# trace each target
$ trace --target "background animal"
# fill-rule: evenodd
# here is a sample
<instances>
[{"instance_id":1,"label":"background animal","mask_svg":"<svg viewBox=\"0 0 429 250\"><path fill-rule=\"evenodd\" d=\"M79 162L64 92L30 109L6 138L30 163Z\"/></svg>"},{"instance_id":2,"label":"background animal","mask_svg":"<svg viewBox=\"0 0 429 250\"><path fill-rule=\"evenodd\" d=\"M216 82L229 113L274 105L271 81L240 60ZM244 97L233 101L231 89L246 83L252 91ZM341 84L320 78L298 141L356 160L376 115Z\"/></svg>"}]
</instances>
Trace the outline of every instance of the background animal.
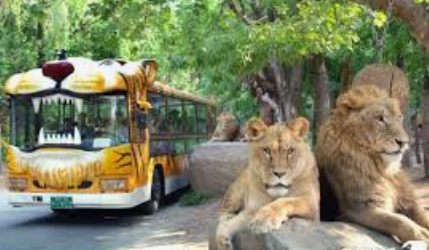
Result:
<instances>
[{"instance_id":1,"label":"background animal","mask_svg":"<svg viewBox=\"0 0 429 250\"><path fill-rule=\"evenodd\" d=\"M221 113L220 113L217 119L217 125L212 137L210 141L214 142L215 141L219 142L220 140L221 142L234 141L238 140L242 137L241 134L240 125L238 119L231 113L227 112L223 112Z\"/></svg>"}]
</instances>

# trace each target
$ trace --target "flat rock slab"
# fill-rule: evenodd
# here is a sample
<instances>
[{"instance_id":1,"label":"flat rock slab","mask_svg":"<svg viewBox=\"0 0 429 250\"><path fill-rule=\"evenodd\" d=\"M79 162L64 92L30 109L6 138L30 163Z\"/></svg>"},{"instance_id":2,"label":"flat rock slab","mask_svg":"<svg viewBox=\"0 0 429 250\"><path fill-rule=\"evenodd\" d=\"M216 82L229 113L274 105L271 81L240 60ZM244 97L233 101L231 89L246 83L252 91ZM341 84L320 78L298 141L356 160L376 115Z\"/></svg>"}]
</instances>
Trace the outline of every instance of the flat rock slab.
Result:
<instances>
[{"instance_id":1,"label":"flat rock slab","mask_svg":"<svg viewBox=\"0 0 429 250\"><path fill-rule=\"evenodd\" d=\"M237 235L234 239L234 244L235 250L333 250L360 249L383 250L388 250L401 249L398 243L392 238L385 235L356 225L339 222L330 222L314 223L300 219L292 219L283 225L280 230L275 232L261 235L255 235L247 230ZM209 250L217 250L215 239L215 226L212 226L209 245Z\"/></svg>"},{"instance_id":2,"label":"flat rock slab","mask_svg":"<svg viewBox=\"0 0 429 250\"><path fill-rule=\"evenodd\" d=\"M212 142L196 146L190 156L190 182L193 189L198 192L206 194L217 195L222 195L241 172L247 167L249 156L248 144L241 142Z\"/></svg>"}]
</instances>

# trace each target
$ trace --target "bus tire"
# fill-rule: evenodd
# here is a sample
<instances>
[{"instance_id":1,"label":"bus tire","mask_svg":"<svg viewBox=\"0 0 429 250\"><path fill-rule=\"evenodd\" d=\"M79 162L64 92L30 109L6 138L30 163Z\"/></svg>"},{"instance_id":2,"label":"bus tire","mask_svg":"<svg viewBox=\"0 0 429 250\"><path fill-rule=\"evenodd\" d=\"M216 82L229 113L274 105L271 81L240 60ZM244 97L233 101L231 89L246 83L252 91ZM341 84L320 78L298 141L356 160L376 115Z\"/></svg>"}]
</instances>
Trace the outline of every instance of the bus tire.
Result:
<instances>
[{"instance_id":1,"label":"bus tire","mask_svg":"<svg viewBox=\"0 0 429 250\"><path fill-rule=\"evenodd\" d=\"M151 199L147 202L144 205L144 212L149 215L153 214L158 211L159 208L161 204L163 196L164 196L164 191L163 178L162 171L160 168L156 168L154 172L152 180L151 193Z\"/></svg>"}]
</instances>

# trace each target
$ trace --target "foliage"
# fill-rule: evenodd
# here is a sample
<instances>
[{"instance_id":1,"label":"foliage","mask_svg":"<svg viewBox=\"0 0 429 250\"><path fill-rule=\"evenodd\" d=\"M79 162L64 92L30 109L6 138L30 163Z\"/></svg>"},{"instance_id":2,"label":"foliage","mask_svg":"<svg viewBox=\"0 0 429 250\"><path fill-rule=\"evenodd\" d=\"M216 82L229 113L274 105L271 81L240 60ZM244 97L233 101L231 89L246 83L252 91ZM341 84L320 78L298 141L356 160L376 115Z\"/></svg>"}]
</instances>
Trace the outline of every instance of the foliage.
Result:
<instances>
[{"instance_id":1,"label":"foliage","mask_svg":"<svg viewBox=\"0 0 429 250\"><path fill-rule=\"evenodd\" d=\"M211 195L208 195L204 194L191 190L182 195L180 199L180 205L185 207L202 205L203 204L207 202L215 196Z\"/></svg>"},{"instance_id":2,"label":"foliage","mask_svg":"<svg viewBox=\"0 0 429 250\"><path fill-rule=\"evenodd\" d=\"M274 55L286 64L301 60L305 62L309 55L319 53L328 57L328 67L332 91L336 96L340 87L340 64L348 55L352 57L353 73L367 64L376 62L378 52L374 45L374 34L388 28L383 54L383 62L396 64L399 58L403 58L405 69L412 85L411 107L415 110L419 104L423 74L427 57L411 36L405 26L397 20L389 20L385 13L372 11L362 5L342 0L299 1L291 0L284 1L276 0L259 1L249 0L238 1L186 0L74 0L70 1L50 0L7 1L0 10L0 82L4 83L7 78L15 73L39 66L43 61L55 59L55 51L65 47L71 56L83 56L95 59L112 58L122 58L133 60L145 57L154 57L159 63L158 79L186 90L216 97L219 101L221 109L230 110L237 114L242 121L258 113L257 103L243 82L244 76L260 71ZM312 83L309 79L308 66L304 71L301 104L301 112L310 116L312 107ZM237 2L241 3L244 16L230 7ZM423 4L427 1L417 1Z\"/></svg>"}]
</instances>

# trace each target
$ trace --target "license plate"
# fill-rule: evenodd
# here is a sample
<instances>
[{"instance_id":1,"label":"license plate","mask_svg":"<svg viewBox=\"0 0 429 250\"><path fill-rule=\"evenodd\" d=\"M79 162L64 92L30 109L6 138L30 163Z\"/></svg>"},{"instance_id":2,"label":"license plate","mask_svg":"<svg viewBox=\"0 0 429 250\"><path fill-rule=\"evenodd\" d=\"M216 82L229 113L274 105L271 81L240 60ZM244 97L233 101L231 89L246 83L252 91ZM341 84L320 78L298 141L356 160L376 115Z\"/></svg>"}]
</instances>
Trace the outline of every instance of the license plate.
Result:
<instances>
[{"instance_id":1,"label":"license plate","mask_svg":"<svg viewBox=\"0 0 429 250\"><path fill-rule=\"evenodd\" d=\"M53 209L72 209L73 207L73 201L72 197L51 197L51 202L50 202L52 210Z\"/></svg>"}]
</instances>

